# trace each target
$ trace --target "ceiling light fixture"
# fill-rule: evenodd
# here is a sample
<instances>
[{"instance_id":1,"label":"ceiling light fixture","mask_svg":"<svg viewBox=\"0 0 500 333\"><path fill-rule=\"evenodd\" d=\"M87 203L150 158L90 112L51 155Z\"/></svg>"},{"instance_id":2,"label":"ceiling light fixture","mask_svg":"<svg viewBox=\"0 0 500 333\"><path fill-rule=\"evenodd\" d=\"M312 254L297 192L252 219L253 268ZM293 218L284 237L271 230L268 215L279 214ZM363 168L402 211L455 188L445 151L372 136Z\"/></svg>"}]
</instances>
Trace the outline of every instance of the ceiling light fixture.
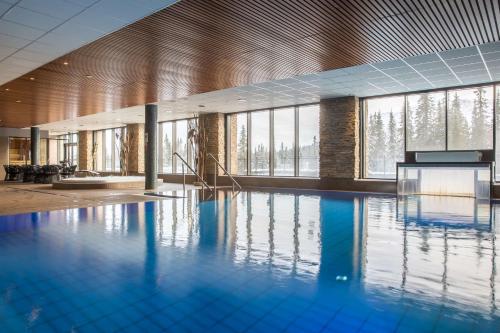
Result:
<instances>
[{"instance_id":1,"label":"ceiling light fixture","mask_svg":"<svg viewBox=\"0 0 500 333\"><path fill-rule=\"evenodd\" d=\"M63 65L67 65L66 66L69 64L66 60L65 62L64 60Z\"/></svg>"},{"instance_id":2,"label":"ceiling light fixture","mask_svg":"<svg viewBox=\"0 0 500 333\"><path fill-rule=\"evenodd\" d=\"M36 79L34 77L30 77L30 80L33 81Z\"/></svg>"},{"instance_id":3,"label":"ceiling light fixture","mask_svg":"<svg viewBox=\"0 0 500 333\"><path fill-rule=\"evenodd\" d=\"M90 75L85 75L86 78L91 78L94 76Z\"/></svg>"},{"instance_id":4,"label":"ceiling light fixture","mask_svg":"<svg viewBox=\"0 0 500 333\"><path fill-rule=\"evenodd\" d=\"M5 91L9 91L10 89L9 88L5 88Z\"/></svg>"},{"instance_id":5,"label":"ceiling light fixture","mask_svg":"<svg viewBox=\"0 0 500 333\"><path fill-rule=\"evenodd\" d=\"M16 100L16 103L21 103L21 100Z\"/></svg>"}]
</instances>

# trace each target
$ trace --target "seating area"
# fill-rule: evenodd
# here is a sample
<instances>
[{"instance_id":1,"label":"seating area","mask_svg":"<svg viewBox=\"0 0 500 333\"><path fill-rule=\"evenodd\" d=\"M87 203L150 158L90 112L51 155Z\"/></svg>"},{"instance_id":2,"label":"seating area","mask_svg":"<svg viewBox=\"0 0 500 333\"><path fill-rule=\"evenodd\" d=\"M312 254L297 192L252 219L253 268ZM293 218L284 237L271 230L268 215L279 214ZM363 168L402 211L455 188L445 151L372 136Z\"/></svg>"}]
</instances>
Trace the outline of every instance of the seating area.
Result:
<instances>
[{"instance_id":1,"label":"seating area","mask_svg":"<svg viewBox=\"0 0 500 333\"><path fill-rule=\"evenodd\" d=\"M51 184L62 179L71 178L75 176L77 165L56 164L54 165L42 165L44 166L36 165L4 165L5 173L4 181L18 182L22 182L26 183L31 182L41 184Z\"/></svg>"}]
</instances>

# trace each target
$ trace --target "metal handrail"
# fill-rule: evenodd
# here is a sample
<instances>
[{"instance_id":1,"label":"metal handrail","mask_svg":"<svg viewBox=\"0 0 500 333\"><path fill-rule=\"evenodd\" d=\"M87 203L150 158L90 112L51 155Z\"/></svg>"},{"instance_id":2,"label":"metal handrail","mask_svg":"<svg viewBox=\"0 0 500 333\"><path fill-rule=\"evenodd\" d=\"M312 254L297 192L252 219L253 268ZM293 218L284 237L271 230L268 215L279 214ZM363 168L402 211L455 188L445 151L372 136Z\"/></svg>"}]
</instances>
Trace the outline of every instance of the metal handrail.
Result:
<instances>
[{"instance_id":1,"label":"metal handrail","mask_svg":"<svg viewBox=\"0 0 500 333\"><path fill-rule=\"evenodd\" d=\"M234 185L236 184L241 191L242 187L241 186L232 176L211 153L208 153L208 156L213 159L216 163L214 175L214 189L216 189L217 170L217 166L221 168L225 174L226 175L229 177L232 182L232 189L234 193Z\"/></svg>"},{"instance_id":2,"label":"metal handrail","mask_svg":"<svg viewBox=\"0 0 500 333\"><path fill-rule=\"evenodd\" d=\"M200 180L202 184L202 190L205 186L206 187L210 190L213 195L214 191L203 179L184 159L176 152L175 153L174 151L173 156L177 156L183 163L182 172L183 170L183 189L185 192L185 177L184 166L185 164L187 168L197 176L198 180Z\"/></svg>"}]
</instances>

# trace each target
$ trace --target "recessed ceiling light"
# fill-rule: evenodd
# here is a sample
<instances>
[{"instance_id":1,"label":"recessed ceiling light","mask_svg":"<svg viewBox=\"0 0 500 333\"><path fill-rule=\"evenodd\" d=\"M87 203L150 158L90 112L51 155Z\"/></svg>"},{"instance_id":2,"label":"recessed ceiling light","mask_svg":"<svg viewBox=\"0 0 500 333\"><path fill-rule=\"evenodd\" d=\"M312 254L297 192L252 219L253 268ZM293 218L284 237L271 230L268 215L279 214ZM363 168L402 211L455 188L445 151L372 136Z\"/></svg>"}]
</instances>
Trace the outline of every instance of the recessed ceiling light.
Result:
<instances>
[{"instance_id":1,"label":"recessed ceiling light","mask_svg":"<svg viewBox=\"0 0 500 333\"><path fill-rule=\"evenodd\" d=\"M90 75L85 75L86 78L91 78L94 76Z\"/></svg>"},{"instance_id":2,"label":"recessed ceiling light","mask_svg":"<svg viewBox=\"0 0 500 333\"><path fill-rule=\"evenodd\" d=\"M9 91L10 89L9 88L5 88L5 91Z\"/></svg>"},{"instance_id":3,"label":"recessed ceiling light","mask_svg":"<svg viewBox=\"0 0 500 333\"><path fill-rule=\"evenodd\" d=\"M33 81L36 79L34 77L30 77L30 80Z\"/></svg>"},{"instance_id":4,"label":"recessed ceiling light","mask_svg":"<svg viewBox=\"0 0 500 333\"><path fill-rule=\"evenodd\" d=\"M16 100L16 103L21 103L21 100Z\"/></svg>"},{"instance_id":5,"label":"recessed ceiling light","mask_svg":"<svg viewBox=\"0 0 500 333\"><path fill-rule=\"evenodd\" d=\"M62 63L64 64L62 65L66 65L70 64L66 61Z\"/></svg>"}]
</instances>

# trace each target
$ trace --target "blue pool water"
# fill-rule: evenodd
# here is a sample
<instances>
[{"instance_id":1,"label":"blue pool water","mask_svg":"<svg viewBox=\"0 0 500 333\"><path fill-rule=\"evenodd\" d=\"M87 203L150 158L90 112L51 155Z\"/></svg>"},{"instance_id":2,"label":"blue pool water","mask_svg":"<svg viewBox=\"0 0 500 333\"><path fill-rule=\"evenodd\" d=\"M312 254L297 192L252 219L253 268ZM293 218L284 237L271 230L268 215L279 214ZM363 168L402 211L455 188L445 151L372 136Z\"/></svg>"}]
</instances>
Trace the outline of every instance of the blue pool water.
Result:
<instances>
[{"instance_id":1,"label":"blue pool water","mask_svg":"<svg viewBox=\"0 0 500 333\"><path fill-rule=\"evenodd\" d=\"M336 193L288 193L244 192L215 201L201 201L193 190L186 199L169 199L161 201L34 213L0 217L0 332L110 332L114 331L149 332L161 331L172 332L498 332L500 327L499 264L500 242L497 238L500 228L495 226L496 207L469 199L428 197L399 200L395 197Z\"/></svg>"}]
</instances>

